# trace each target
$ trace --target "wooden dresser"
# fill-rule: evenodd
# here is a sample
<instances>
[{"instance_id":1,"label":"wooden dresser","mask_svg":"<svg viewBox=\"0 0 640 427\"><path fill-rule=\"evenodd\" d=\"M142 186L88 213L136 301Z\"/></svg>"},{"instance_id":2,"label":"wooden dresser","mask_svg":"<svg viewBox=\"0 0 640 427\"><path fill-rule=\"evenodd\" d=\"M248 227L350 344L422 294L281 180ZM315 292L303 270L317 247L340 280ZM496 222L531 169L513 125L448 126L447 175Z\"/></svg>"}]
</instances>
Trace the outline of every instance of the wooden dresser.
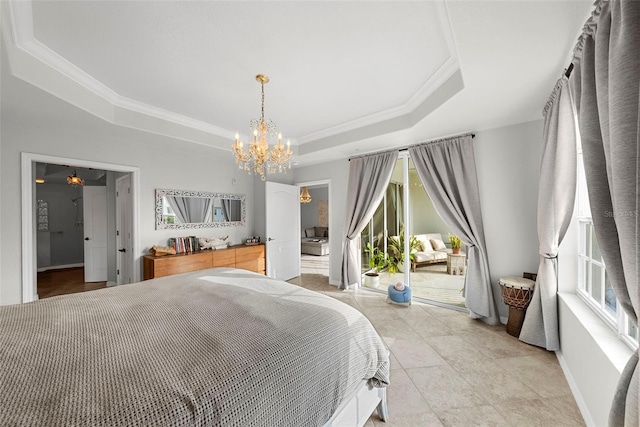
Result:
<instances>
[{"instance_id":1,"label":"wooden dresser","mask_svg":"<svg viewBox=\"0 0 640 427\"><path fill-rule=\"evenodd\" d=\"M215 267L232 267L244 269L263 274L265 274L265 244L259 244L250 246L242 244L220 250L206 250L193 253L170 255L158 257L146 254L143 258L144 280L150 279Z\"/></svg>"}]
</instances>

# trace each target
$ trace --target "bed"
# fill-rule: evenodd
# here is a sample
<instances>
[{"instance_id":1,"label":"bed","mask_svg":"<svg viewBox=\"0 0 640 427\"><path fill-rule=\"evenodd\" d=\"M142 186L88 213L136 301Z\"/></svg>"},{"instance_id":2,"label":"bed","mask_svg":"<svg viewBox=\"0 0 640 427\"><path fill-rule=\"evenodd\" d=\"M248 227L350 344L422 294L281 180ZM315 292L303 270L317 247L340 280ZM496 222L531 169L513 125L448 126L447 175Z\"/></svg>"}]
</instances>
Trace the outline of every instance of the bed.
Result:
<instances>
[{"instance_id":1,"label":"bed","mask_svg":"<svg viewBox=\"0 0 640 427\"><path fill-rule=\"evenodd\" d=\"M0 417L4 425L140 425L255 426L272 425L321 426L362 425L376 407L381 418L386 419L385 387L389 382L389 363L387 350L367 319L355 309L327 296L243 270L219 268L154 279L139 283L0 308Z\"/></svg>"}]
</instances>

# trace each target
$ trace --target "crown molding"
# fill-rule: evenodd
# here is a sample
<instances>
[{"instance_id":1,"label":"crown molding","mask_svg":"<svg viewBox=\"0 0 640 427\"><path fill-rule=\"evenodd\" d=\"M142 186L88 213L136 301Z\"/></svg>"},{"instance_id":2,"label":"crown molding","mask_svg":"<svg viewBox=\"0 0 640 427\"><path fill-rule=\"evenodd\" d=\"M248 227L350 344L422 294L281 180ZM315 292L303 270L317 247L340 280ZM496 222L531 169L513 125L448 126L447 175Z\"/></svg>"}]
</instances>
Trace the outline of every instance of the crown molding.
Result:
<instances>
[{"instance_id":1,"label":"crown molding","mask_svg":"<svg viewBox=\"0 0 640 427\"><path fill-rule=\"evenodd\" d=\"M439 2L434 6L437 8L438 22L443 23L442 31L449 55L440 66L404 104L364 117L344 123L299 137L298 141L301 145L310 142L330 137L369 126L373 124L405 116L413 126L416 122L415 118L409 117L419 107L442 85L460 69L456 47L449 15L445 2Z\"/></svg>"},{"instance_id":2,"label":"crown molding","mask_svg":"<svg viewBox=\"0 0 640 427\"><path fill-rule=\"evenodd\" d=\"M7 1L11 40L16 49L47 66L50 70L56 72L110 104L114 107L145 115L203 132L216 135L228 139L233 139L235 132L173 112L122 96L43 44L35 38L33 30L32 10L31 1ZM114 114L109 118L104 118L104 112L88 111L116 124L123 124L118 122L118 115ZM57 92L38 84L41 89L53 93Z\"/></svg>"},{"instance_id":3,"label":"crown molding","mask_svg":"<svg viewBox=\"0 0 640 427\"><path fill-rule=\"evenodd\" d=\"M306 135L297 139L301 145L310 142L326 138L389 120L401 117L408 117L444 83L459 70L459 63L456 56L449 56L445 62L439 67L405 104L361 118Z\"/></svg>"},{"instance_id":4,"label":"crown molding","mask_svg":"<svg viewBox=\"0 0 640 427\"><path fill-rule=\"evenodd\" d=\"M235 132L212 124L122 96L39 41L34 36L31 0L13 0L5 2L7 13L5 22L9 24L9 31L2 31L9 36L10 63L15 61L23 63L11 68L14 75L86 111L114 124L210 146L230 151L230 145L222 144L216 137L213 141L205 135L213 135L228 141L235 139ZM409 119L411 114L460 68L446 5L442 2L437 5L438 18L443 24L442 32L450 55L413 95L403 104L389 109L296 138L290 139L292 146L296 146L349 132L355 132L377 123L405 117ZM241 139L248 141L251 136L241 134ZM414 120L406 120L412 126ZM141 116L150 118L145 121Z\"/></svg>"}]
</instances>

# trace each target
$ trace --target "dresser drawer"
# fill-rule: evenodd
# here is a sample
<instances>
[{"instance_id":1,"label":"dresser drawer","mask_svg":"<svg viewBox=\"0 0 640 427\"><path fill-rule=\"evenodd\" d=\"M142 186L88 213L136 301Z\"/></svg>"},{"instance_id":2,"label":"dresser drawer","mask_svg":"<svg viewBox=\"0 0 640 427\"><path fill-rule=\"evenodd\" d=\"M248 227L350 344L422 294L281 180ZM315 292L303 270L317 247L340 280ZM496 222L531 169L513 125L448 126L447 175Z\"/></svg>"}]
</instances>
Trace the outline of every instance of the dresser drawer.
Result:
<instances>
[{"instance_id":1,"label":"dresser drawer","mask_svg":"<svg viewBox=\"0 0 640 427\"><path fill-rule=\"evenodd\" d=\"M265 274L265 247L263 243L253 246L240 245L232 246L227 249L215 250L209 250L186 254L170 255L159 257L148 255L143 256L143 276L145 280L215 267L233 267L256 272L261 274Z\"/></svg>"},{"instance_id":2,"label":"dresser drawer","mask_svg":"<svg viewBox=\"0 0 640 427\"><path fill-rule=\"evenodd\" d=\"M264 258L260 259L252 260L236 263L236 268L243 269L262 274L265 274L265 265Z\"/></svg>"},{"instance_id":3,"label":"dresser drawer","mask_svg":"<svg viewBox=\"0 0 640 427\"><path fill-rule=\"evenodd\" d=\"M240 247L236 249L236 263L256 260L260 258L265 258L265 245L257 245L255 246L250 246Z\"/></svg>"},{"instance_id":4,"label":"dresser drawer","mask_svg":"<svg viewBox=\"0 0 640 427\"><path fill-rule=\"evenodd\" d=\"M236 262L236 249L223 249L221 250L217 250L213 252L213 267L233 267Z\"/></svg>"},{"instance_id":5,"label":"dresser drawer","mask_svg":"<svg viewBox=\"0 0 640 427\"><path fill-rule=\"evenodd\" d=\"M212 267L212 259L210 251L203 253L198 253L183 255L179 255L163 257L154 257L149 260L145 259L145 278L155 278L188 272L200 270Z\"/></svg>"}]
</instances>

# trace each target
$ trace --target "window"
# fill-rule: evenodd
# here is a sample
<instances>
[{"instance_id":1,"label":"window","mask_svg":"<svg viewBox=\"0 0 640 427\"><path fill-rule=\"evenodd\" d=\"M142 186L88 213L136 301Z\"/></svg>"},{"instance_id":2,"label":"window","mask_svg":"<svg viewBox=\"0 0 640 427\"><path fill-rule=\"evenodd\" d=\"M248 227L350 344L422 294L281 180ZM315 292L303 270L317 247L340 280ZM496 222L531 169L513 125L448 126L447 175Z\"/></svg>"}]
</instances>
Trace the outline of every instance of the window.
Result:
<instances>
[{"instance_id":1,"label":"window","mask_svg":"<svg viewBox=\"0 0 640 427\"><path fill-rule=\"evenodd\" d=\"M369 261L370 255L364 251L368 243L373 248L377 248L385 253L387 252L388 238L398 234L398 231L402 225L402 184L392 180L389 184L382 200L368 224L361 233L362 262L361 264L363 273L369 271Z\"/></svg>"},{"instance_id":2,"label":"window","mask_svg":"<svg viewBox=\"0 0 640 427\"><path fill-rule=\"evenodd\" d=\"M617 331L622 340L633 348L638 347L638 329L619 306L614 290L610 283L603 258L596 237L591 215L581 148L578 148L578 158L577 167L578 175L577 186L579 230L578 273L578 295L608 324Z\"/></svg>"},{"instance_id":3,"label":"window","mask_svg":"<svg viewBox=\"0 0 640 427\"><path fill-rule=\"evenodd\" d=\"M162 222L165 224L175 224L177 223L176 218L176 216L173 210L169 205L168 200L167 202L166 197L163 197L162 210L163 208L162 217Z\"/></svg>"}]
</instances>

